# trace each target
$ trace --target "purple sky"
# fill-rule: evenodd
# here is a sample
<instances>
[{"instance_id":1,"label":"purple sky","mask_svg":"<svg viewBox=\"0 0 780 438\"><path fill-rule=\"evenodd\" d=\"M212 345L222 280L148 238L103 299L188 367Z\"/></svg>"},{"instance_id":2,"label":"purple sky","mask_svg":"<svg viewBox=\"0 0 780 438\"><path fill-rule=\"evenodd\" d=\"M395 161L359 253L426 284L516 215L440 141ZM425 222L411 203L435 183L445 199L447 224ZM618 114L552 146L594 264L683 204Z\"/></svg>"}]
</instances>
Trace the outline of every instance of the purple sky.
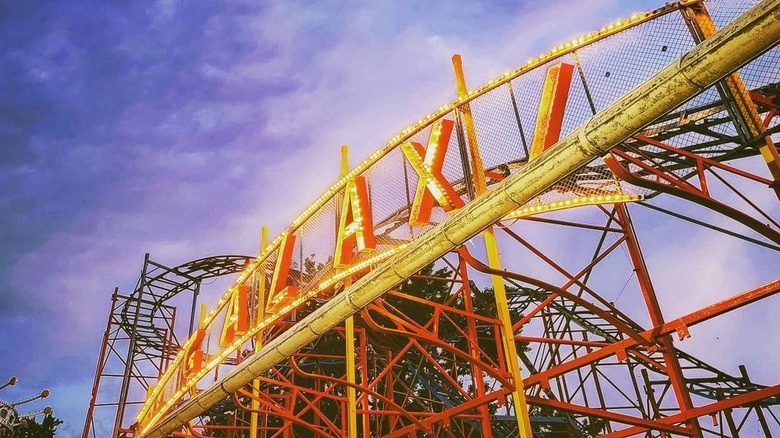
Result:
<instances>
[{"instance_id":1,"label":"purple sky","mask_svg":"<svg viewBox=\"0 0 780 438\"><path fill-rule=\"evenodd\" d=\"M620 18L662 5L663 1L582 0L566 2L499 1L495 2L393 1L360 2L246 1L216 2L32 1L0 3L0 229L2 245L0 268L0 377L19 375L26 394L47 386L53 393L50 403L65 422L60 437L80 435L111 292L115 285L129 293L137 278L145 252L171 266L207 255L256 253L260 226L269 225L273 236L338 177L338 146L349 143L354 165L401 129L455 96L450 56L460 52L472 88L554 46ZM675 270L674 254L668 254L666 269ZM709 297L692 303L697 306L715 301ZM719 260L706 269L719 270Z\"/></svg>"}]
</instances>

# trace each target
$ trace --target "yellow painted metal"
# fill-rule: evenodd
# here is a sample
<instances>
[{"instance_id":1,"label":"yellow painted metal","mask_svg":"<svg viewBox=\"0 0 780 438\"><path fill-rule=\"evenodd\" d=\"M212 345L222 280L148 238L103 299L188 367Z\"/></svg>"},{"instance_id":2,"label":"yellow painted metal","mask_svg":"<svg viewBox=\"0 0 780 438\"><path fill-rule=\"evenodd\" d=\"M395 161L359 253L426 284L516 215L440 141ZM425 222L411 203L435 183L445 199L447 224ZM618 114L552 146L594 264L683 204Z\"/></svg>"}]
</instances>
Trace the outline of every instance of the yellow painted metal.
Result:
<instances>
[{"instance_id":1,"label":"yellow painted metal","mask_svg":"<svg viewBox=\"0 0 780 438\"><path fill-rule=\"evenodd\" d=\"M249 438L257 438L258 424L258 416L259 404L256 399L260 394L259 383L259 379L254 379L252 383L252 392L253 398L251 402L251 407L252 411L250 414L250 423Z\"/></svg>"},{"instance_id":2,"label":"yellow painted metal","mask_svg":"<svg viewBox=\"0 0 780 438\"><path fill-rule=\"evenodd\" d=\"M207 309L207 305L204 303L202 303L200 308L199 323L198 325L199 329L203 329L205 327L206 321ZM193 425L191 421L188 424L190 428L191 429ZM191 392L191 394L195 394L196 390L194 388Z\"/></svg>"},{"instance_id":3,"label":"yellow painted metal","mask_svg":"<svg viewBox=\"0 0 780 438\"><path fill-rule=\"evenodd\" d=\"M500 334L507 367L512 377L513 389L512 396L519 435L522 438L532 438L532 434L528 409L525 398L524 387L515 344L511 318L508 308L508 302L503 278L497 275L490 275L499 318L501 325ZM484 169L469 104L465 103L458 109L462 112L468 143L471 169L474 181L475 194L481 196L487 189ZM497 270L502 269L498 247L492 224L484 230L483 236L490 268ZM452 58L456 81L458 95L464 99L468 93L460 55L456 54Z\"/></svg>"},{"instance_id":4,"label":"yellow painted metal","mask_svg":"<svg viewBox=\"0 0 780 438\"><path fill-rule=\"evenodd\" d=\"M598 195L577 197L545 204L541 204L526 206L520 209L515 210L506 216L505 219L512 219L529 216L540 213L590 205L615 204L632 202L644 199L643 195L637 194L613 194L611 195Z\"/></svg>"},{"instance_id":5,"label":"yellow painted metal","mask_svg":"<svg viewBox=\"0 0 780 438\"><path fill-rule=\"evenodd\" d=\"M495 185L420 238L358 280L349 288L331 299L287 331L271 341L213 384L168 412L157 422L144 426L135 438L162 438L184 425L190 420L334 327L402 281L488 227L582 166L603 154L650 123L694 96L773 46L780 40L780 0L763 0L698 46L596 115L530 163Z\"/></svg>"},{"instance_id":6,"label":"yellow painted metal","mask_svg":"<svg viewBox=\"0 0 780 438\"><path fill-rule=\"evenodd\" d=\"M491 281L494 291L494 295L497 307L498 316L501 323L501 338L507 366L512 375L512 382L515 387L512 393L516 419L518 426L519 436L523 438L532 438L530 418L525 396L525 391L520 368L510 313L503 278L496 275L491 275ZM483 231L488 263L491 269L502 270L500 256L494 230L492 226Z\"/></svg>"},{"instance_id":7,"label":"yellow painted metal","mask_svg":"<svg viewBox=\"0 0 780 438\"><path fill-rule=\"evenodd\" d=\"M357 403L356 390L354 385L356 382L355 357L355 347L354 318L350 316L344 320L345 328L345 337L346 347L345 351L346 367L346 374L347 380L351 385L347 386L347 396L348 400L347 421L348 425L347 434L349 438L357 438ZM345 177L349 173L348 154L348 145L341 145L341 177ZM351 277L345 278L345 287L349 288L352 283ZM349 196L346 192L344 196Z\"/></svg>"},{"instance_id":8,"label":"yellow painted metal","mask_svg":"<svg viewBox=\"0 0 780 438\"><path fill-rule=\"evenodd\" d=\"M346 367L347 381L352 385L347 387L348 405L348 437L353 438L357 437L357 400L355 387L353 386L356 382L355 355L355 343L354 318L351 316L345 319L345 328L346 350L345 354L346 360Z\"/></svg>"},{"instance_id":9,"label":"yellow painted metal","mask_svg":"<svg viewBox=\"0 0 780 438\"><path fill-rule=\"evenodd\" d=\"M264 319L265 302L266 265L264 262L257 271L257 282L258 286L257 293L257 304L255 320L252 324L254 326L258 320ZM257 400L260 394L259 388L260 384L259 379L255 378L252 383L252 390L253 398L251 401L250 425L249 438L257 438L258 422L258 414L259 404ZM268 230L267 226L263 226L261 230L261 238L260 251L267 247L268 243ZM262 346L262 331L258 331L255 338L255 351L259 350Z\"/></svg>"},{"instance_id":10,"label":"yellow painted metal","mask_svg":"<svg viewBox=\"0 0 780 438\"><path fill-rule=\"evenodd\" d=\"M484 165L478 149L478 143L469 102L465 102L457 107L462 116L469 148L469 163L472 171L474 188L477 195L483 193L487 188L484 171ZM457 93L460 99L466 99L469 95L462 67L462 60L459 54L452 55L452 62L455 74L457 87Z\"/></svg>"},{"instance_id":11,"label":"yellow painted metal","mask_svg":"<svg viewBox=\"0 0 780 438\"><path fill-rule=\"evenodd\" d=\"M756 138L764 134L765 130L761 118L755 105L750 97L749 93L739 72L734 72L726 77L723 82L745 124L751 138ZM780 182L780 153L769 135L759 141L759 150L775 182ZM717 32L716 26L704 4L697 4L686 7L685 11L689 11L691 17L695 22L701 32L701 37L708 38ZM775 186L776 195L780 198L780 187Z\"/></svg>"},{"instance_id":12,"label":"yellow painted metal","mask_svg":"<svg viewBox=\"0 0 780 438\"><path fill-rule=\"evenodd\" d=\"M341 157L340 166L340 172L341 170L340 178L346 177L349 173L348 149L348 145L342 145L340 151L340 159Z\"/></svg>"}]
</instances>

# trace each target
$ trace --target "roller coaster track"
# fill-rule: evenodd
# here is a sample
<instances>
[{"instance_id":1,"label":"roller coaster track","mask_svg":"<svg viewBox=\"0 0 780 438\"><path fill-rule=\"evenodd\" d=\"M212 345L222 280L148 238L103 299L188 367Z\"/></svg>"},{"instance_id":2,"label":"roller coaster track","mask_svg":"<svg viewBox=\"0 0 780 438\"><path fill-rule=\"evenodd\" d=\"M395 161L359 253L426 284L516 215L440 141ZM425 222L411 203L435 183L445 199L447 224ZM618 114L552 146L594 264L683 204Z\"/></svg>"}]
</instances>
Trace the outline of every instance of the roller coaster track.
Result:
<instances>
[{"instance_id":1,"label":"roller coaster track","mask_svg":"<svg viewBox=\"0 0 780 438\"><path fill-rule=\"evenodd\" d=\"M161 357L177 353L179 342L175 342L171 350L167 329L156 322L160 318L159 311L168 301L185 291L194 293L204 281L241 271L252 258L248 256L232 255L214 256L190 261L171 268L150 260L147 255L145 266L135 288L121 310L121 326L128 331L134 331L137 347L153 357Z\"/></svg>"},{"instance_id":2,"label":"roller coaster track","mask_svg":"<svg viewBox=\"0 0 780 438\"><path fill-rule=\"evenodd\" d=\"M778 279L672 321L663 320L626 205L630 201L745 241L772 253L780 251L780 226L770 211L741 192L739 184L751 184L780 196L780 163L771 137L779 131L780 87L776 73L777 49L762 55L780 40L779 1L765 0L717 33L709 27L702 1L672 4L587 40L572 43L461 98L414 124L341 179L257 257L229 256L197 260L147 275L146 270L120 315L126 330L135 332L138 344L168 360L130 432L136 437L202 436L198 430L219 430L203 412L231 397L255 422L262 416L268 434L334 436L355 434L345 417L363 416L362 430L389 437L425 433L437 436L526 436L520 412L535 406L526 420L574 436L592 436L595 418L605 422L599 431L613 437L653 431L666 434L732 436L745 425L730 416L738 408L754 413L766 434L772 407L780 403L778 386L753 383L743 367L738 377L714 367L673 345L671 334L686 338L690 326L780 292ZM691 32L694 43L677 53L683 55L662 71L636 72L635 87L621 98L603 99L605 78L622 74L587 57L589 44L657 22L669 27L673 12L680 12L679 31ZM441 171L464 206L446 215L436 209L430 223L417 232L409 225L417 212L410 200L408 152L400 146L433 138L446 122L452 124L452 149L459 160L445 162ZM543 73L569 61L580 77L563 120L563 137L539 155L526 140L530 124L515 102L517 85L543 79ZM369 177L376 256L356 252L353 266L337 266L334 257L306 258L334 253L317 230L339 229L339 201L360 190L357 178ZM169 332L154 321L169 300L209 278L238 272L239 279L186 342L172 341ZM600 235L593 256L579 272L567 270L511 227L514 222L586 229ZM625 248L651 320L645 323L619 309L588 281L616 248ZM488 245L486 263L464 243L485 230L486 240L494 233L541 259L564 279L563 285L497 266ZM738 232L666 209L649 201L671 194L723 215L750 232ZM506 315L486 316L469 310L468 294L500 293L495 279L506 288ZM387 162L402 164L407 201L396 204L383 200L379 180L390 171ZM451 295L435 299L417 296L401 287L411 281L449 281ZM593 223L539 214L593 204L605 222ZM350 365L350 353L322 349L336 338L352 338L361 345L360 363ZM276 282L288 237L294 236L294 261L278 289ZM405 302L432 309L425 322L392 305ZM242 293L250 297L249 327L235 326ZM447 374L468 365L473 386L479 379L484 387L466 390L463 382ZM449 266L452 278L434 278L420 271L433 262ZM721 415L730 430L718 432L701 424L699 417ZM769 167L769 176L733 164L760 157ZM522 377L512 369L509 343L517 345ZM746 64L760 73L747 72L748 84L730 73ZM484 289L470 279L473 274L493 279L493 288ZM633 387L610 371L610 366L628 370ZM338 370L359 368L362 382ZM203 365L192 366L192 356L204 350ZM349 388L362 392L358 402L350 401ZM356 335L340 324L354 319ZM299 293L288 298L284 281ZM212 351L200 346L204 338L212 341ZM727 197L715 185L733 190ZM493 337L498 347L483 347ZM259 426L235 425L239 431ZM515 340L503 339L510 328Z\"/></svg>"}]
</instances>

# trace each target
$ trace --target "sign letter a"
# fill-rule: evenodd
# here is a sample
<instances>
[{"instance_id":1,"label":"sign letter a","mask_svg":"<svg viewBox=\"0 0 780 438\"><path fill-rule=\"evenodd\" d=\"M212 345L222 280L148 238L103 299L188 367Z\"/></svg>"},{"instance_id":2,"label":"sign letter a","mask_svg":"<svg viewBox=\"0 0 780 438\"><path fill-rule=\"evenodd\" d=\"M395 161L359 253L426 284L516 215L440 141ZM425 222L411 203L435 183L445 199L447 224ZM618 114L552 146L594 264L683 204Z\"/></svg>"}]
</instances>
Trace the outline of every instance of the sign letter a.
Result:
<instances>
[{"instance_id":1,"label":"sign letter a","mask_svg":"<svg viewBox=\"0 0 780 438\"><path fill-rule=\"evenodd\" d=\"M355 255L375 249L375 241L371 208L369 201L366 181L364 176L360 175L349 181L345 187L333 264L336 267L345 267L350 265Z\"/></svg>"}]
</instances>

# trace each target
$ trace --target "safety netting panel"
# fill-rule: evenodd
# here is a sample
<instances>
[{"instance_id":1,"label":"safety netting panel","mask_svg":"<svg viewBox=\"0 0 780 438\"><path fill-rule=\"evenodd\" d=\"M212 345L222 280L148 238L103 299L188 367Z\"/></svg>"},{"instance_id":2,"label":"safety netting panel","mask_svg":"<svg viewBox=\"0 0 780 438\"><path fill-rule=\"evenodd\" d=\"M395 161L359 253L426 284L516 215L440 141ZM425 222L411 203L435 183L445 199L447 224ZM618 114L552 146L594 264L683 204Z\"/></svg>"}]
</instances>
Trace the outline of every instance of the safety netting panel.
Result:
<instances>
[{"instance_id":1,"label":"safety netting panel","mask_svg":"<svg viewBox=\"0 0 780 438\"><path fill-rule=\"evenodd\" d=\"M580 81L587 90L592 103L591 115L603 109L625 94L638 86L695 46L695 42L681 14L677 12L672 12L628 29L580 49L575 52L581 69ZM600 157L582 170L589 171L594 175L605 175L609 172ZM637 188L621 181L615 188L629 194L651 195L650 190ZM609 189L609 180L602 179L605 188Z\"/></svg>"},{"instance_id":2,"label":"safety netting panel","mask_svg":"<svg viewBox=\"0 0 780 438\"><path fill-rule=\"evenodd\" d=\"M576 54L570 53L556 58L529 71L511 81L512 103L516 109L514 115L516 120L515 135L520 137L520 145L530 150L537 143L543 142L544 132L537 132L545 123L544 118L559 117L560 134L548 139L548 144L569 134L592 117L594 105L585 80L579 58ZM624 182L620 181L603 164L602 160L597 161L558 182L552 187L513 213L509 217L525 216L547 211L600 203L633 201L641 198L642 194L640 190ZM565 105L552 110L542 101L550 80L550 72L562 66L568 66L570 77L559 79L559 86L565 86ZM483 146L480 142L480 150L483 154L508 158L505 151L491 151L490 144ZM529 155L524 155L520 161L507 162L506 169L517 170L529 161ZM493 91L475 100L475 102L492 97ZM476 122L491 126L487 117L487 122L477 118ZM609 44L606 40L594 44Z\"/></svg>"},{"instance_id":3,"label":"safety netting panel","mask_svg":"<svg viewBox=\"0 0 780 438\"><path fill-rule=\"evenodd\" d=\"M777 68L777 63L780 57L780 47L776 46L739 70L747 89L752 91L757 90L770 85L777 85L780 81L780 72ZM705 2L708 11L716 27L720 29L749 9L757 4L759 0L710 0Z\"/></svg>"},{"instance_id":4,"label":"safety netting panel","mask_svg":"<svg viewBox=\"0 0 780 438\"><path fill-rule=\"evenodd\" d=\"M753 97L765 98L765 102L757 102L757 108L762 115L773 108L777 108L778 102L770 103L780 88L780 72L777 66L780 61L780 46L776 46L738 70L746 87L750 91ZM756 0L710 0L705 3L717 28L721 28L759 2ZM774 117L765 122L765 128L772 132L780 122L780 118ZM775 140L779 140L780 136L775 132Z\"/></svg>"},{"instance_id":5,"label":"safety netting panel","mask_svg":"<svg viewBox=\"0 0 780 438\"><path fill-rule=\"evenodd\" d=\"M318 209L292 233L295 237L295 247L290 264L290 270L289 281L299 288L302 294L317 288L318 283L333 275L333 261L336 242L336 236L334 231L338 225L338 216L344 196L342 192L327 202Z\"/></svg>"},{"instance_id":6,"label":"safety netting panel","mask_svg":"<svg viewBox=\"0 0 780 438\"><path fill-rule=\"evenodd\" d=\"M527 160L529 146L526 140L524 128L529 129L520 116L520 108L525 103L517 101L517 90L512 88L512 84L506 84L487 93L474 100L469 106L471 111L481 158L485 169L507 172L511 165Z\"/></svg>"},{"instance_id":7,"label":"safety netting panel","mask_svg":"<svg viewBox=\"0 0 780 438\"><path fill-rule=\"evenodd\" d=\"M776 96L780 85L780 70L776 68L780 60L780 46L776 46L741 68L739 72L747 90L755 96ZM759 2L758 0L707 0L705 5L715 25L719 29L723 27ZM771 129L777 126L779 122L777 116L768 121L766 128ZM759 102L756 106L762 114L771 108Z\"/></svg>"},{"instance_id":8,"label":"safety netting panel","mask_svg":"<svg viewBox=\"0 0 780 438\"><path fill-rule=\"evenodd\" d=\"M596 111L600 111L609 105L693 48L695 43L680 13L672 12L628 29L582 48L576 51L581 65L585 84L590 92Z\"/></svg>"}]
</instances>

